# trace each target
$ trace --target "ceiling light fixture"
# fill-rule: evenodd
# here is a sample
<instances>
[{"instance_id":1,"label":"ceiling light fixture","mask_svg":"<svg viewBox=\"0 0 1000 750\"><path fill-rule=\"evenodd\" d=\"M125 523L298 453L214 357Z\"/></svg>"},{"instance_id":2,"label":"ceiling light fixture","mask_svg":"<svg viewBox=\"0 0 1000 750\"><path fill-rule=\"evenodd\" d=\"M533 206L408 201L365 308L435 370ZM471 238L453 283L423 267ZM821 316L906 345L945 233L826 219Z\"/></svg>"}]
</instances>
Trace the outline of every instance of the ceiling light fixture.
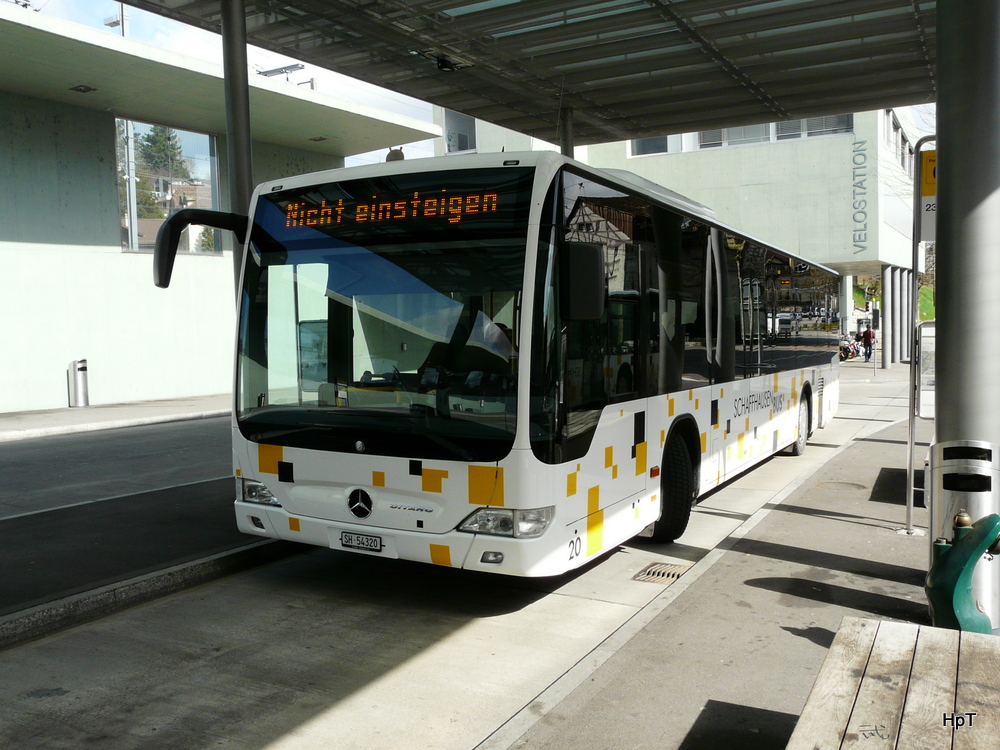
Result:
<instances>
[{"instance_id":1,"label":"ceiling light fixture","mask_svg":"<svg viewBox=\"0 0 1000 750\"><path fill-rule=\"evenodd\" d=\"M98 90L98 89L85 84L81 84L69 88L68 90L83 94L94 92Z\"/></svg>"},{"instance_id":2,"label":"ceiling light fixture","mask_svg":"<svg viewBox=\"0 0 1000 750\"><path fill-rule=\"evenodd\" d=\"M259 75L266 77L271 77L284 74L286 75L290 73L304 69L304 64L291 64L285 66L269 70L257 71Z\"/></svg>"}]
</instances>

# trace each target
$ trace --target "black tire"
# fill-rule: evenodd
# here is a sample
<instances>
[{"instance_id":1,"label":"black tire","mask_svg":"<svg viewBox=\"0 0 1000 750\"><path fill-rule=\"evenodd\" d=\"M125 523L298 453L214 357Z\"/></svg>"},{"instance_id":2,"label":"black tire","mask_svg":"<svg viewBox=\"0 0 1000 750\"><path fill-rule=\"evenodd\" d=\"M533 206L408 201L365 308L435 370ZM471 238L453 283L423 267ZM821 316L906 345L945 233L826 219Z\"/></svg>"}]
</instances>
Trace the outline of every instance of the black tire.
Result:
<instances>
[{"instance_id":1,"label":"black tire","mask_svg":"<svg viewBox=\"0 0 1000 750\"><path fill-rule=\"evenodd\" d=\"M654 524L651 538L654 542L663 543L673 542L683 534L688 524L695 494L694 473L691 457L683 440L677 435L673 435L668 442L664 455L660 487L661 516Z\"/></svg>"},{"instance_id":2,"label":"black tire","mask_svg":"<svg viewBox=\"0 0 1000 750\"><path fill-rule=\"evenodd\" d=\"M805 452L809 435L809 407L804 393L799 402L799 408L797 417L798 425L797 436L795 442L791 445L790 450L791 455L796 456L801 456Z\"/></svg>"}]
</instances>

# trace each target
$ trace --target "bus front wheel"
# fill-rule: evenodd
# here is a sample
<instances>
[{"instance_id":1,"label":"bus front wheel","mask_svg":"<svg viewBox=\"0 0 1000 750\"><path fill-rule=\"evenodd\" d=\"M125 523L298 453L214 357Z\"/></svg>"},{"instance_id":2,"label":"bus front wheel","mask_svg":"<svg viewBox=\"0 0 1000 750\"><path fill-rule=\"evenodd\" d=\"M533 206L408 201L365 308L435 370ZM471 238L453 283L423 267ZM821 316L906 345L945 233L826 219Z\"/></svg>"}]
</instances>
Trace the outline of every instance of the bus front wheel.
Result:
<instances>
[{"instance_id":1,"label":"bus front wheel","mask_svg":"<svg viewBox=\"0 0 1000 750\"><path fill-rule=\"evenodd\" d=\"M810 416L809 411L809 407L805 393L801 399L800 397L797 419L797 433L795 442L790 447L790 453L794 456L801 456L805 452L809 433Z\"/></svg>"},{"instance_id":2,"label":"bus front wheel","mask_svg":"<svg viewBox=\"0 0 1000 750\"><path fill-rule=\"evenodd\" d=\"M670 438L664 454L663 469L661 476L660 496L661 510L660 519L653 524L652 541L664 543L672 542L681 536L687 527L694 498L694 471L690 455L686 446L680 436L675 434Z\"/></svg>"}]
</instances>

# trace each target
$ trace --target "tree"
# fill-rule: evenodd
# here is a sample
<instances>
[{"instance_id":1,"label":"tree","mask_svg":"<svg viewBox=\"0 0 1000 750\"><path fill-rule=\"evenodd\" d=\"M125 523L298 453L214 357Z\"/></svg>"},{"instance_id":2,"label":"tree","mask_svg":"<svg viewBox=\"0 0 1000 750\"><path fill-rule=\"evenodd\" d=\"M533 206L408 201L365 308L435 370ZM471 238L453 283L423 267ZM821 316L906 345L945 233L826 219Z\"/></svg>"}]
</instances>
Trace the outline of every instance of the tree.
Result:
<instances>
[{"instance_id":1,"label":"tree","mask_svg":"<svg viewBox=\"0 0 1000 750\"><path fill-rule=\"evenodd\" d=\"M197 240L195 252L202 253L212 253L216 252L215 235L215 230L209 227L204 227L200 233Z\"/></svg>"},{"instance_id":2,"label":"tree","mask_svg":"<svg viewBox=\"0 0 1000 750\"><path fill-rule=\"evenodd\" d=\"M191 179L190 171L183 155L179 139L175 130L165 126L154 125L148 132L139 137L137 141L138 151L137 157L147 172L170 179Z\"/></svg>"},{"instance_id":3,"label":"tree","mask_svg":"<svg viewBox=\"0 0 1000 750\"><path fill-rule=\"evenodd\" d=\"M151 181L147 175L139 175L137 180L136 189L136 210L137 218L146 218L165 219L166 215L156 198Z\"/></svg>"}]
</instances>

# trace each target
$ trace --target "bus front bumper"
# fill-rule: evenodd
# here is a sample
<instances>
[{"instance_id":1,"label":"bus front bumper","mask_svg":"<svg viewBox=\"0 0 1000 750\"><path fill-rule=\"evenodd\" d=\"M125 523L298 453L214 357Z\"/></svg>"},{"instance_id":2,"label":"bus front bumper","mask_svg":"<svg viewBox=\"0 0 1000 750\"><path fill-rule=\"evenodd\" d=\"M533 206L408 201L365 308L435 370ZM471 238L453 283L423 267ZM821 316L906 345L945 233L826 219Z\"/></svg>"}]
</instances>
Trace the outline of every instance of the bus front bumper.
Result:
<instances>
[{"instance_id":1,"label":"bus front bumper","mask_svg":"<svg viewBox=\"0 0 1000 750\"><path fill-rule=\"evenodd\" d=\"M552 576L565 571L565 562L554 554L546 554L556 540L541 541L557 529L550 529L542 538L526 540L508 537L452 531L442 534L366 526L291 515L281 507L235 501L235 512L239 531L250 535L298 542L338 550L392 559L400 559L465 569L519 576Z\"/></svg>"}]
</instances>

